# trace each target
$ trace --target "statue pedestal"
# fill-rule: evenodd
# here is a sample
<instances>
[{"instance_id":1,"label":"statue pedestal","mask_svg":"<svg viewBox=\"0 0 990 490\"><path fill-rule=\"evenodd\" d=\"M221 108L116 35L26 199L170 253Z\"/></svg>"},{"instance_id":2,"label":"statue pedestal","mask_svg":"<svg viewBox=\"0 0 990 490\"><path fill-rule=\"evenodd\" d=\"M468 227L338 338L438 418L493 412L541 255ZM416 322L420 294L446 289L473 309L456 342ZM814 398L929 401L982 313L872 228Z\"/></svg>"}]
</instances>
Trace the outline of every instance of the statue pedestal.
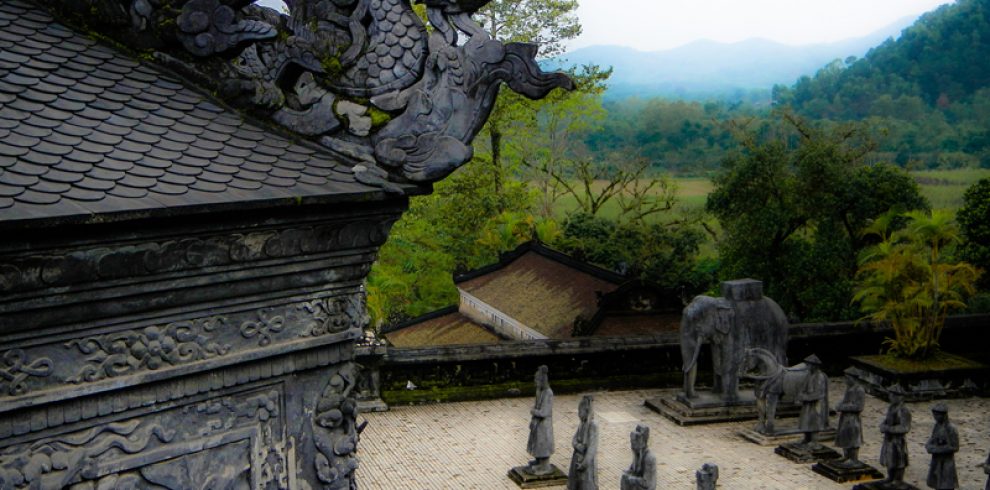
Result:
<instances>
[{"instance_id":1,"label":"statue pedestal","mask_svg":"<svg viewBox=\"0 0 990 490\"><path fill-rule=\"evenodd\" d=\"M527 466L520 466L512 468L508 473L508 477L517 484L520 488L534 488L566 485L568 480L567 474L563 473L556 465L550 464L552 470L549 474L541 475L536 475L529 472Z\"/></svg>"},{"instance_id":2,"label":"statue pedestal","mask_svg":"<svg viewBox=\"0 0 990 490\"><path fill-rule=\"evenodd\" d=\"M803 444L798 442L783 444L775 448L774 452L792 461L799 463L811 463L824 461L841 459L841 454L831 448L819 443Z\"/></svg>"},{"instance_id":3,"label":"statue pedestal","mask_svg":"<svg viewBox=\"0 0 990 490\"><path fill-rule=\"evenodd\" d=\"M878 480L855 485L852 490L920 490L916 486L903 482L887 482L882 480Z\"/></svg>"},{"instance_id":4,"label":"statue pedestal","mask_svg":"<svg viewBox=\"0 0 990 490\"><path fill-rule=\"evenodd\" d=\"M753 420L758 418L755 398L752 393L741 393L738 399L727 403L719 397L709 393L700 393L694 398L687 398L681 393L675 398L665 398L659 397L645 400L644 404L649 408L661 414L681 426ZM800 406L783 404L778 405L777 418L798 416L800 412Z\"/></svg>"},{"instance_id":5,"label":"statue pedestal","mask_svg":"<svg viewBox=\"0 0 990 490\"><path fill-rule=\"evenodd\" d=\"M797 442L803 438L803 433L796 428L788 428L776 430L774 433L764 433L752 428L741 429L738 433L741 437L749 441L762 446L775 446L784 444L790 442ZM817 438L818 442L834 440L836 432L834 428L830 428L818 433Z\"/></svg>"},{"instance_id":6,"label":"statue pedestal","mask_svg":"<svg viewBox=\"0 0 990 490\"><path fill-rule=\"evenodd\" d=\"M840 483L882 479L884 476L881 472L871 466L857 460L854 464L847 464L840 460L831 460L817 463L811 467L813 471L830 479Z\"/></svg>"}]
</instances>

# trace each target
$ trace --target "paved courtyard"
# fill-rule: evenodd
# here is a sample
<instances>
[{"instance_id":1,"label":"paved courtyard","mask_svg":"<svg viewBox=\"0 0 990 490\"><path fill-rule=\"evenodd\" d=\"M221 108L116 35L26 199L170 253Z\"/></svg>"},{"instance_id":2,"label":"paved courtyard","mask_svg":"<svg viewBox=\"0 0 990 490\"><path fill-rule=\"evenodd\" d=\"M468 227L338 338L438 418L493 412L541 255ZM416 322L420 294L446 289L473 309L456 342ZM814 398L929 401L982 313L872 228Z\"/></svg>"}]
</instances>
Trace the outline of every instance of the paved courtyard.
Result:
<instances>
[{"instance_id":1,"label":"paved courtyard","mask_svg":"<svg viewBox=\"0 0 990 490\"><path fill-rule=\"evenodd\" d=\"M507 470L529 460L525 450L532 397L394 408L389 412L364 415L370 422L361 439L358 484L364 489L518 489L506 476ZM740 438L736 432L752 422L680 427L643 406L643 399L660 395L673 396L674 390L595 392L599 434L599 482L602 489L617 489L622 471L630 464L629 433L640 421L651 427L651 447L658 460L658 489L694 489L694 473L705 461L719 464L721 489L850 489L851 484L837 484L812 472L809 465L793 463L773 453L773 447L756 445ZM990 399L949 400L950 418L960 430L961 448L956 459L962 489L982 489L986 478L978 464L985 461L990 444ZM923 446L932 429L931 403L909 404L914 420L909 438L911 463L906 479L921 488L927 488L924 483L930 458ZM571 457L571 438L576 430L579 395L558 395L555 400L554 425L556 452L550 460L566 472ZM878 467L881 436L878 430L887 403L869 396L863 415L865 438L861 459ZM842 379L831 379L830 399L834 405L842 397ZM785 419L781 425L796 423L796 419Z\"/></svg>"}]
</instances>

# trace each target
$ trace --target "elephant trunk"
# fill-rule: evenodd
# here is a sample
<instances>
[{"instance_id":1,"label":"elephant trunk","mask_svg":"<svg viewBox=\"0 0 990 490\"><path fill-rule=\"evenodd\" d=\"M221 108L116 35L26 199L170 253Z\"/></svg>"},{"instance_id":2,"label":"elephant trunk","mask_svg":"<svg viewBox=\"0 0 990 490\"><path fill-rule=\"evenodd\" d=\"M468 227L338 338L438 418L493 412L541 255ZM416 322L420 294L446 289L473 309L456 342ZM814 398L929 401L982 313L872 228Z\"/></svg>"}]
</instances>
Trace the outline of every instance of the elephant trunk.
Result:
<instances>
[{"instance_id":1,"label":"elephant trunk","mask_svg":"<svg viewBox=\"0 0 990 490\"><path fill-rule=\"evenodd\" d=\"M690 360L688 360L688 346L684 345L686 344L685 339L682 339L681 344L682 350L682 358L684 362L682 369L684 373L691 371L696 365L701 349L703 343L699 340L694 342L694 347L693 352L690 353Z\"/></svg>"}]
</instances>

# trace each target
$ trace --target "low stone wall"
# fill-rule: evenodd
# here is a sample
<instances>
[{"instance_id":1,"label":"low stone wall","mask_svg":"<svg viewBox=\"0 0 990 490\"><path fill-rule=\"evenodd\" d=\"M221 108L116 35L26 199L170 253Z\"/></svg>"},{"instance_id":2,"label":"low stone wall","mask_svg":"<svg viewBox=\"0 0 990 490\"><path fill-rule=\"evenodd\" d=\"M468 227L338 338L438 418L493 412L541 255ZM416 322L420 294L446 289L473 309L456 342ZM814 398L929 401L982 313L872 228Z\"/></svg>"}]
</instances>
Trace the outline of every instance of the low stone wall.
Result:
<instances>
[{"instance_id":1,"label":"low stone wall","mask_svg":"<svg viewBox=\"0 0 990 490\"><path fill-rule=\"evenodd\" d=\"M533 388L533 375L539 365L548 364L554 392L562 393L601 389L659 387L678 387L682 382L679 334L671 333L648 337L591 337L562 340L545 340L506 342L492 345L472 345L406 349L392 348L358 349L358 362L367 366L379 366L378 375L382 397L389 404L423 403L531 395ZM792 365L813 352L823 360L827 374L837 375L848 366L848 356L878 353L883 339L891 334L888 328L866 323L840 323L796 324L791 326L788 356ZM942 338L942 345L946 350L990 363L990 353L983 350L990 338L990 314L949 317ZM700 366L711 366L706 348L700 360ZM700 373L698 379L701 384L710 378L709 373ZM407 390L410 383L417 388Z\"/></svg>"}]
</instances>

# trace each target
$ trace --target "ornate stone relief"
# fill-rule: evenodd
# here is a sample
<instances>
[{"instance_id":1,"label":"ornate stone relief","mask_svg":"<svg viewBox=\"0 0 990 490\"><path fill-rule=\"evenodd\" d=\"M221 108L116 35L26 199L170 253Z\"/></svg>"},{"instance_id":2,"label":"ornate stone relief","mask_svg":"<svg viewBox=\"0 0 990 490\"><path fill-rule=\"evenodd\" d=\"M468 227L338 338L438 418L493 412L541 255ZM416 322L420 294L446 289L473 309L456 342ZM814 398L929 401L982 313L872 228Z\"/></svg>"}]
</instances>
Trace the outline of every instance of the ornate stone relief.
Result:
<instances>
[{"instance_id":1,"label":"ornate stone relief","mask_svg":"<svg viewBox=\"0 0 990 490\"><path fill-rule=\"evenodd\" d=\"M157 50L159 60L210 85L227 101L250 109L320 144L350 165L361 181L397 190L389 181L433 182L441 179L472 158L471 143L490 113L501 83L530 98L541 98L555 88L573 88L573 82L564 75L543 73L535 61L537 46L518 43L505 44L493 39L470 16L488 2L484 0L425 0L429 31L407 0L290 0L289 16L254 4L249 0L85 0L103 10L121 12L107 17L109 25L129 17L130 28L119 34L141 48Z\"/></svg>"},{"instance_id":2,"label":"ornate stone relief","mask_svg":"<svg viewBox=\"0 0 990 490\"><path fill-rule=\"evenodd\" d=\"M350 247L355 248L377 246L384 242L390 223L359 221L303 227L230 234L206 237L176 239L111 248L107 246L73 251L62 255L41 255L7 258L5 263L0 263L0 291L19 291L93 281L143 276L288 257L307 254L324 253Z\"/></svg>"},{"instance_id":3,"label":"ornate stone relief","mask_svg":"<svg viewBox=\"0 0 990 490\"><path fill-rule=\"evenodd\" d=\"M81 490L140 488L145 489L288 488L287 480L280 391L269 388L215 399L136 419L106 424L84 430L0 449L0 490L65 488ZM221 464L232 471L210 471Z\"/></svg>"},{"instance_id":4,"label":"ornate stone relief","mask_svg":"<svg viewBox=\"0 0 990 490\"><path fill-rule=\"evenodd\" d=\"M82 384L176 367L194 362L230 356L294 339L316 337L362 328L368 323L364 307L364 293L360 291L336 296L294 302L283 305L125 330L24 349L0 350L0 399L25 394L32 391L63 384Z\"/></svg>"},{"instance_id":5,"label":"ornate stone relief","mask_svg":"<svg viewBox=\"0 0 990 490\"><path fill-rule=\"evenodd\" d=\"M200 319L171 323L164 326L150 326L140 330L132 330L67 342L65 346L88 356L78 373L68 378L67 382L77 384L130 374L144 370L156 370L162 367L173 366L224 355L230 350L230 345L216 342L214 331L225 326L228 319L222 315Z\"/></svg>"},{"instance_id":6,"label":"ornate stone relief","mask_svg":"<svg viewBox=\"0 0 990 490\"><path fill-rule=\"evenodd\" d=\"M317 477L325 490L348 490L354 488L354 473L358 466L358 460L355 456L359 435L366 424L357 425L357 402L353 395L357 380L357 364L347 362L332 375L323 390L315 401L315 413L311 422L314 443L316 450L314 463Z\"/></svg>"},{"instance_id":7,"label":"ornate stone relief","mask_svg":"<svg viewBox=\"0 0 990 490\"><path fill-rule=\"evenodd\" d=\"M28 389L26 382L28 378L35 377L43 378L49 376L52 371L52 361L47 358L29 359L24 351L19 349L8 350L3 354L0 366L0 396L15 396L25 393Z\"/></svg>"}]
</instances>

